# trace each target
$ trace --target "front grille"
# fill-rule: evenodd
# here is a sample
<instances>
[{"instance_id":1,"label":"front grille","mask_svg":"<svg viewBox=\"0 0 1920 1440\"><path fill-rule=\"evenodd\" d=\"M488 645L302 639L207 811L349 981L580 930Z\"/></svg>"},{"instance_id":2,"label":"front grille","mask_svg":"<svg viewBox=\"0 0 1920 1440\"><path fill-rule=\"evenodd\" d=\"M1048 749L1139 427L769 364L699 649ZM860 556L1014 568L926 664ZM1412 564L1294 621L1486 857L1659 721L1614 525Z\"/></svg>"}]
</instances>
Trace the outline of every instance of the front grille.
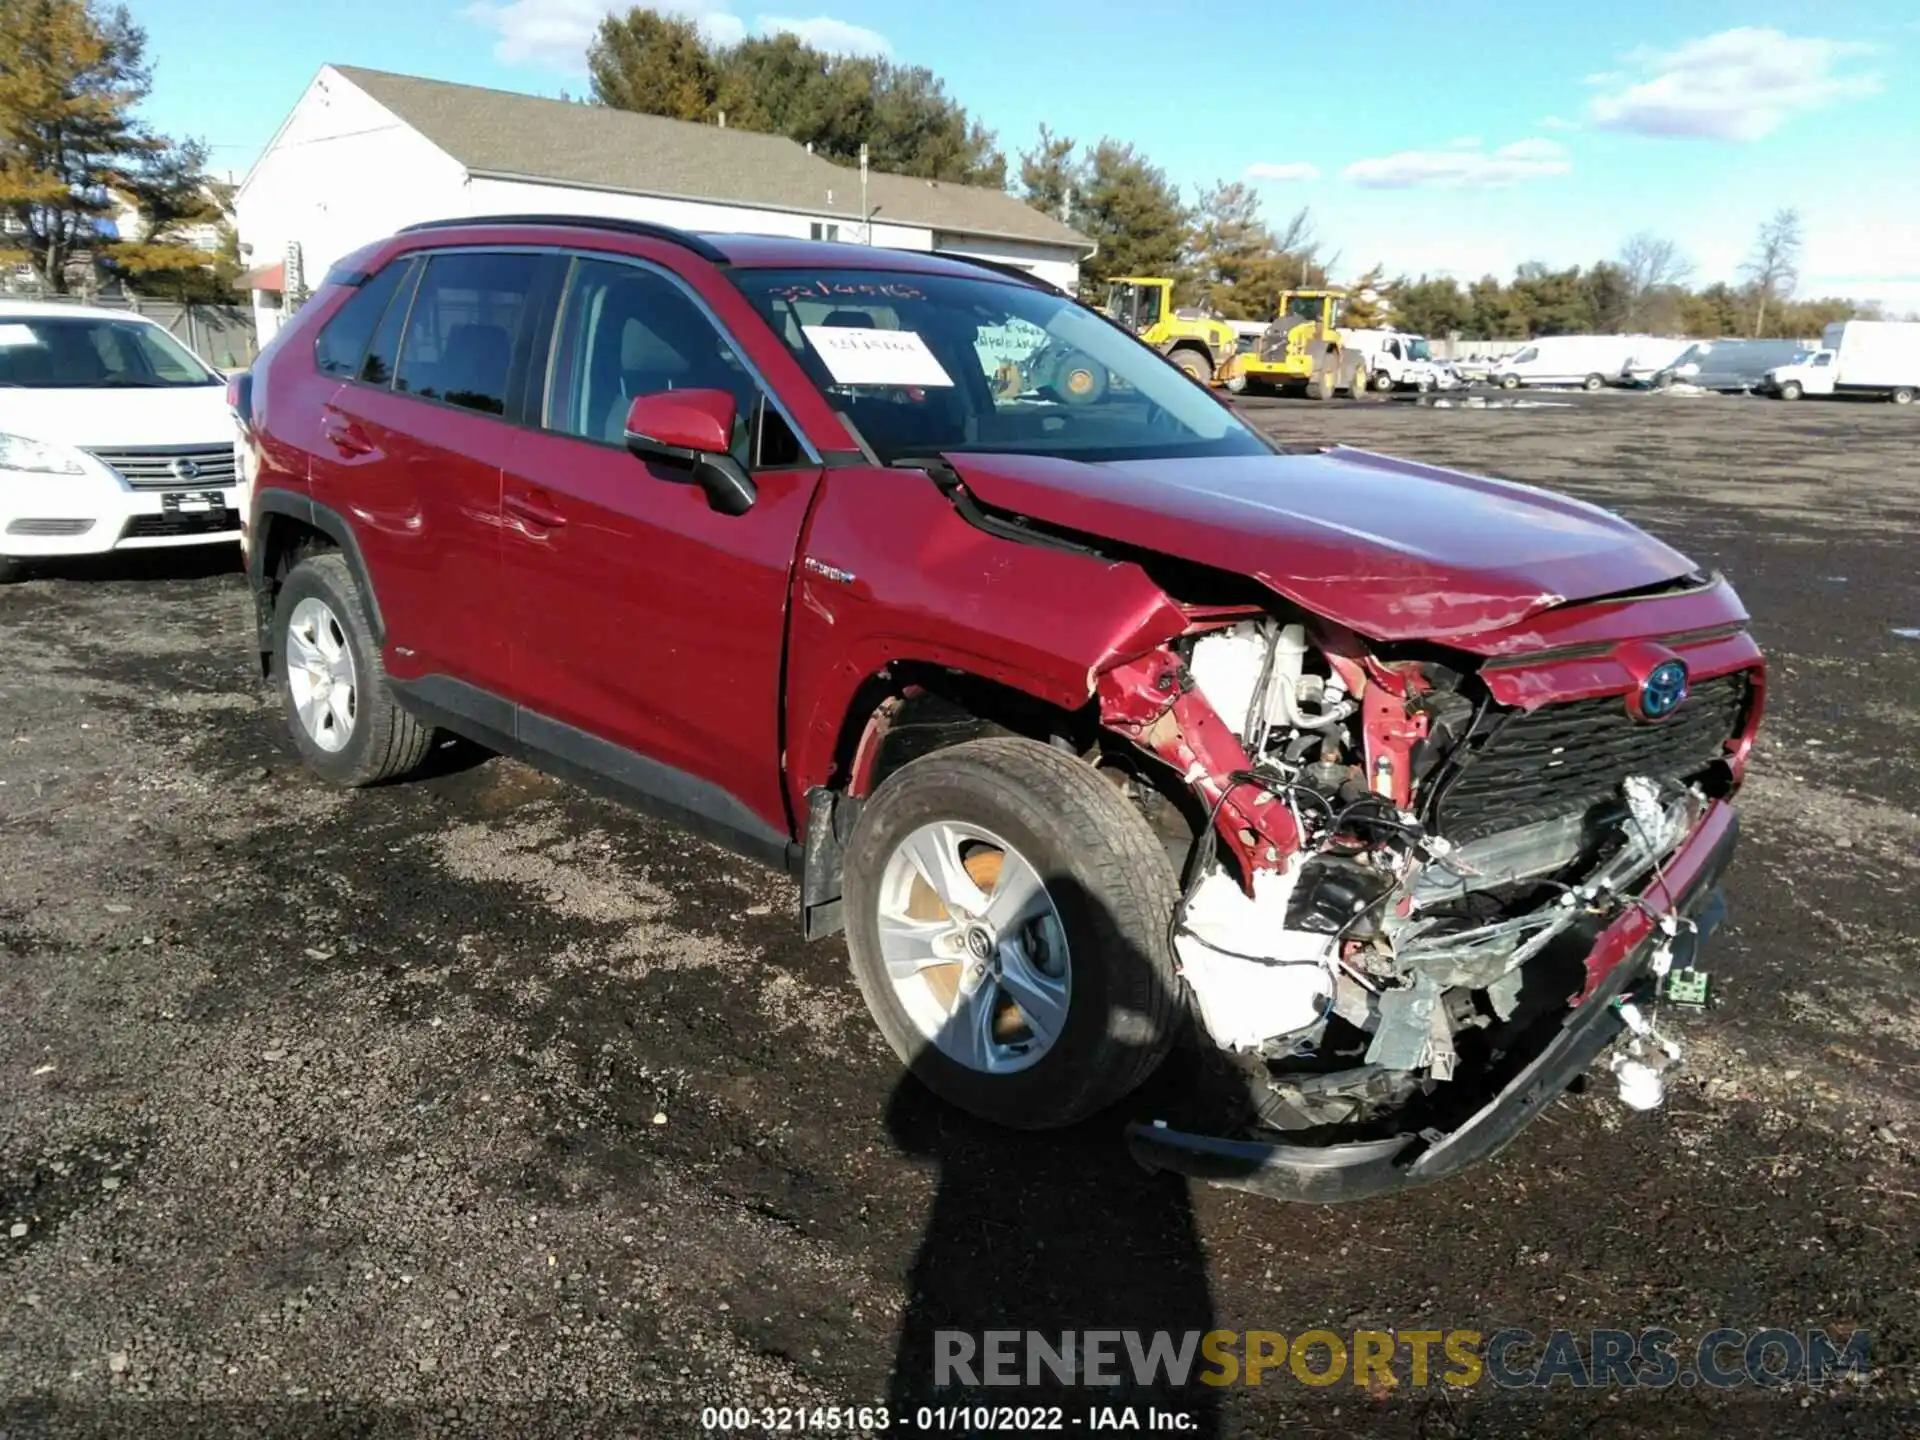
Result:
<instances>
[{"instance_id":1,"label":"front grille","mask_svg":"<svg viewBox=\"0 0 1920 1440\"><path fill-rule=\"evenodd\" d=\"M91 451L94 456L114 469L135 489L176 491L225 487L235 484L234 449L230 446L161 446Z\"/></svg>"},{"instance_id":2,"label":"front grille","mask_svg":"<svg viewBox=\"0 0 1920 1440\"><path fill-rule=\"evenodd\" d=\"M9 522L6 533L13 535L43 537L61 537L81 535L90 530L95 522L90 519L42 518L23 518Z\"/></svg>"},{"instance_id":3,"label":"front grille","mask_svg":"<svg viewBox=\"0 0 1920 1440\"><path fill-rule=\"evenodd\" d=\"M1457 845L1530 823L1582 812L1619 797L1621 781L1634 773L1675 783L1691 780L1724 753L1725 743L1739 732L1749 703L1751 680L1745 671L1698 682L1680 708L1668 720L1644 724L1628 714L1624 697L1614 696L1543 706L1533 711L1511 713L1468 758L1438 799L1437 830Z\"/></svg>"},{"instance_id":4,"label":"front grille","mask_svg":"<svg viewBox=\"0 0 1920 1440\"><path fill-rule=\"evenodd\" d=\"M238 532L240 524L238 511L216 510L207 513L171 514L150 514L133 517L127 524L121 536L121 540L233 532Z\"/></svg>"}]
</instances>

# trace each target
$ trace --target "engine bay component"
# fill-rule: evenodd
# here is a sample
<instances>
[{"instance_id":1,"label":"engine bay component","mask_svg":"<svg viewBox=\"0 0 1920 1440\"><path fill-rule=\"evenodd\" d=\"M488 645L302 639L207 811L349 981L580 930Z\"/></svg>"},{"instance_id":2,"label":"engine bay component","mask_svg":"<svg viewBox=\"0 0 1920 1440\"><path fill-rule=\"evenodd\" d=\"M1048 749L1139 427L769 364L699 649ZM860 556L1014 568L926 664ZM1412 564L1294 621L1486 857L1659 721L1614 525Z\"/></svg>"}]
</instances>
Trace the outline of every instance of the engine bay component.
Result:
<instances>
[{"instance_id":1,"label":"engine bay component","mask_svg":"<svg viewBox=\"0 0 1920 1440\"><path fill-rule=\"evenodd\" d=\"M1233 1051L1257 1051L1280 1038L1304 1034L1319 1025L1332 1001L1335 986L1331 938L1286 928L1285 917L1296 876L1291 872L1256 871L1250 898L1226 872L1216 869L1201 878L1175 919L1174 949L1182 971L1198 1003L1202 1021L1218 1045Z\"/></svg>"},{"instance_id":2,"label":"engine bay component","mask_svg":"<svg viewBox=\"0 0 1920 1440\"><path fill-rule=\"evenodd\" d=\"M1657 922L1656 990L1686 937L1661 865L1701 823L1711 796L1686 776L1625 768L1644 759L1699 767L1696 749L1719 719L1682 713L1666 737L1582 699L1532 712L1496 705L1469 665L1372 653L1355 636L1269 615L1206 628L1100 679L1103 716L1173 767L1207 810L1170 931L1177 963L1205 1031L1246 1077L1266 1126L1292 1131L1405 1125L1418 1134L1448 1112L1455 1083L1499 1072L1526 1036L1595 984L1581 966L1595 934L1636 908ZM1632 1032L1611 1065L1626 1104L1657 1106L1679 1048L1648 1024ZM1705 685L1714 705L1729 685ZM1461 814L1458 844L1446 816Z\"/></svg>"}]
</instances>

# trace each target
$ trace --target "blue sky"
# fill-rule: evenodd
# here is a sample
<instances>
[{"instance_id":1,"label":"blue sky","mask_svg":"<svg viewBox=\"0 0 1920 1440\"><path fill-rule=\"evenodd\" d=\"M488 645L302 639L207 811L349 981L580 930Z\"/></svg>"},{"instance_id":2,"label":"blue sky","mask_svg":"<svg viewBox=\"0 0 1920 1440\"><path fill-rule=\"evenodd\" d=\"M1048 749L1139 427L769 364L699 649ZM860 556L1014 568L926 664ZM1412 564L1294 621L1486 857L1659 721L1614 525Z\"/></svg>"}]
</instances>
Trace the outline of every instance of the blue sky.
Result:
<instances>
[{"instance_id":1,"label":"blue sky","mask_svg":"<svg viewBox=\"0 0 1920 1440\"><path fill-rule=\"evenodd\" d=\"M1697 279L1731 278L1760 220L1782 204L1801 207L1806 231L1801 294L1843 293L1920 311L1920 4L1830 0L1825 5L1614 0L1606 5L1378 0L1362 7L1272 3L1181 7L1141 0L1005 7L990 0L770 0L774 10L723 0L671 0L660 7L698 16L717 38L789 28L829 48L875 51L934 69L1015 157L1042 123L1087 142L1106 134L1134 142L1189 190L1219 178L1252 178L1275 220L1306 204L1344 279L1379 260L1393 273L1508 274L1517 262L1590 263L1642 228L1676 239L1695 262ZM207 139L216 169L243 174L321 62L348 63L537 93L584 92L579 57L606 0L347 0L270 7L255 0L130 0L157 69L149 116L165 131Z\"/></svg>"}]
</instances>

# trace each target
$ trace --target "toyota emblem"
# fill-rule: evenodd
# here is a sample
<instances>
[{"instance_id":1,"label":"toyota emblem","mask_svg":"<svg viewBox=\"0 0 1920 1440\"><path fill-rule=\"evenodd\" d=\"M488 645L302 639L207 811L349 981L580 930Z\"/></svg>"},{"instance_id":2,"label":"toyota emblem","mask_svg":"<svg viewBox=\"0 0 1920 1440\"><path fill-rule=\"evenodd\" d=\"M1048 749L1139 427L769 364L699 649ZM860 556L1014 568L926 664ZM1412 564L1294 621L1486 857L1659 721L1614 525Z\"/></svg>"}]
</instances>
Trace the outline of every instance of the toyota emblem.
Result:
<instances>
[{"instance_id":1,"label":"toyota emblem","mask_svg":"<svg viewBox=\"0 0 1920 1440\"><path fill-rule=\"evenodd\" d=\"M187 456L173 459L169 468L175 478L184 482L199 478L201 471L197 462Z\"/></svg>"}]
</instances>

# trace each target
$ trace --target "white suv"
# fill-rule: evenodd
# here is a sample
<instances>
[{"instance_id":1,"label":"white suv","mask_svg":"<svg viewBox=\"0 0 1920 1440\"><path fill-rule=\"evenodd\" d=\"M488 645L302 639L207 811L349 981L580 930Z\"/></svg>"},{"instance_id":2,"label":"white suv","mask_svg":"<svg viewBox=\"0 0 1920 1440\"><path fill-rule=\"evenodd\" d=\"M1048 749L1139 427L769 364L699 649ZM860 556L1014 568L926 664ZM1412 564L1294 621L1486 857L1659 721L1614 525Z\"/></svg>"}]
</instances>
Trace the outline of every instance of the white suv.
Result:
<instances>
[{"instance_id":1,"label":"white suv","mask_svg":"<svg viewBox=\"0 0 1920 1440\"><path fill-rule=\"evenodd\" d=\"M56 304L0 302L0 580L26 559L238 541L244 507L235 470L235 423L227 404L224 380L156 323L124 312Z\"/></svg>"}]
</instances>

